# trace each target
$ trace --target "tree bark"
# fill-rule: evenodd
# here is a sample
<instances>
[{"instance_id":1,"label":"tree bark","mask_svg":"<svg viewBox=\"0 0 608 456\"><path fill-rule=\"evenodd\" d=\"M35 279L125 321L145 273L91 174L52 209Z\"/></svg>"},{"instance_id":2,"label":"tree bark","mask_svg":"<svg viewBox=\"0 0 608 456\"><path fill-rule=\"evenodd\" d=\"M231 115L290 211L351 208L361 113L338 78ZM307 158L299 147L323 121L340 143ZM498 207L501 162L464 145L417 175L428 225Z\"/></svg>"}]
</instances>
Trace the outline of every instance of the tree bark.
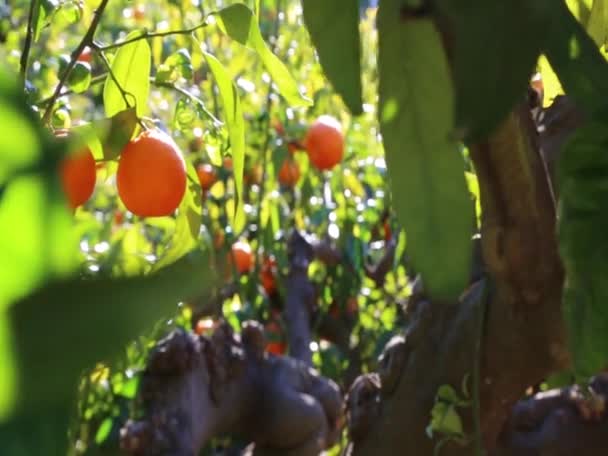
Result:
<instances>
[{"instance_id":1,"label":"tree bark","mask_svg":"<svg viewBox=\"0 0 608 456\"><path fill-rule=\"evenodd\" d=\"M488 451L494 448L511 407L524 393L527 387L537 384L553 371L567 366L568 360L561 311L562 267L558 253L555 232L555 206L549 179L539 151L536 131L527 107L522 105L512 112L485 142L471 145L470 149L480 185L482 212L481 241L486 277L475 283L457 303L433 302L421 295L414 297L408 306L409 325L404 334L404 341L397 351L404 360L394 365L395 372L383 373L395 384L393 391L385 391L383 385L368 403L356 404L348 400L349 416L360 416L362 406L377 415L366 432L359 431L349 452L356 455L393 454L396 447L402 455L432 455L438 440L431 440L425 432L439 386L449 384L458 392L465 376L473 376L476 356L474 348L480 332L478 322L483 306L487 306L481 334L482 346L480 365L480 420L484 446ZM451 444L444 447L441 454L472 455L472 445ZM464 422L466 435L473 435L473 420L471 408L458 409ZM484 285L490 290L484 299Z\"/></svg>"}]
</instances>

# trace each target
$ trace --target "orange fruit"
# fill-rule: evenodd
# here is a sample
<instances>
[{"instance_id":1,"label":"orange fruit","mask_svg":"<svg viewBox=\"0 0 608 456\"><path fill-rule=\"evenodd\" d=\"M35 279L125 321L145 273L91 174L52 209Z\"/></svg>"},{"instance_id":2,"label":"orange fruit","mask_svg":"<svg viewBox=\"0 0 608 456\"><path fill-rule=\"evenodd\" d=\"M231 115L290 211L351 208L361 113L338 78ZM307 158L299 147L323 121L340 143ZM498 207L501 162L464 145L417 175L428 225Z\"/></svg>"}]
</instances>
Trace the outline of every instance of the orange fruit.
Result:
<instances>
[{"instance_id":1,"label":"orange fruit","mask_svg":"<svg viewBox=\"0 0 608 456\"><path fill-rule=\"evenodd\" d=\"M258 185L261 183L263 175L263 170L261 164L254 164L251 168L244 176L244 182L249 185Z\"/></svg>"},{"instance_id":2,"label":"orange fruit","mask_svg":"<svg viewBox=\"0 0 608 456\"><path fill-rule=\"evenodd\" d=\"M261 283L267 294L272 294L276 289L275 274L276 276L276 261L274 257L270 256L265 259L260 272L260 279Z\"/></svg>"},{"instance_id":3,"label":"orange fruit","mask_svg":"<svg viewBox=\"0 0 608 456\"><path fill-rule=\"evenodd\" d=\"M142 4L138 4L133 10L133 16L136 21L140 21L144 19L145 17L145 6Z\"/></svg>"},{"instance_id":4,"label":"orange fruit","mask_svg":"<svg viewBox=\"0 0 608 456\"><path fill-rule=\"evenodd\" d=\"M233 169L233 165L232 158L230 157L226 157L223 161L223 165L225 169L230 171Z\"/></svg>"},{"instance_id":5,"label":"orange fruit","mask_svg":"<svg viewBox=\"0 0 608 456\"><path fill-rule=\"evenodd\" d=\"M117 210L114 214L114 224L117 225L122 225L124 222L124 212Z\"/></svg>"},{"instance_id":6,"label":"orange fruit","mask_svg":"<svg viewBox=\"0 0 608 456\"><path fill-rule=\"evenodd\" d=\"M202 190L209 190L216 181L217 177L212 165L208 164L202 164L197 167L197 173Z\"/></svg>"},{"instance_id":7,"label":"orange fruit","mask_svg":"<svg viewBox=\"0 0 608 456\"><path fill-rule=\"evenodd\" d=\"M385 241L390 241L392 238L392 232L388 220L386 221L385 221L383 225L384 231L384 235Z\"/></svg>"},{"instance_id":8,"label":"orange fruit","mask_svg":"<svg viewBox=\"0 0 608 456\"><path fill-rule=\"evenodd\" d=\"M283 125L282 124L279 120L275 120L273 123L273 127L275 131L279 136L283 136L285 134L285 130Z\"/></svg>"},{"instance_id":9,"label":"orange fruit","mask_svg":"<svg viewBox=\"0 0 608 456\"><path fill-rule=\"evenodd\" d=\"M90 197L94 190L96 179L96 166L94 158L89 148L86 147L77 152L64 158L60 166L60 172L63 189L67 197L70 207L73 209L85 203Z\"/></svg>"},{"instance_id":10,"label":"orange fruit","mask_svg":"<svg viewBox=\"0 0 608 456\"><path fill-rule=\"evenodd\" d=\"M322 115L309 127L304 140L304 144L310 160L315 167L320 170L327 170L331 169L342 160L344 153L344 138L340 124L336 118L326 115Z\"/></svg>"},{"instance_id":11,"label":"orange fruit","mask_svg":"<svg viewBox=\"0 0 608 456\"><path fill-rule=\"evenodd\" d=\"M266 351L269 353L279 356L285 354L286 350L286 344L282 342L269 342L266 346Z\"/></svg>"},{"instance_id":12,"label":"orange fruit","mask_svg":"<svg viewBox=\"0 0 608 456\"><path fill-rule=\"evenodd\" d=\"M247 242L239 241L234 244L233 245L231 250L232 254L232 258L234 262L236 268L239 273L242 274L249 272L253 267L253 258L252 251L250 246Z\"/></svg>"},{"instance_id":13,"label":"orange fruit","mask_svg":"<svg viewBox=\"0 0 608 456\"><path fill-rule=\"evenodd\" d=\"M78 57L76 61L87 63L91 63L92 59L92 52L90 47L86 46Z\"/></svg>"},{"instance_id":14,"label":"orange fruit","mask_svg":"<svg viewBox=\"0 0 608 456\"><path fill-rule=\"evenodd\" d=\"M213 239L213 244L215 248L219 250L223 245L224 244L225 236L223 231L218 231L214 234Z\"/></svg>"},{"instance_id":15,"label":"orange fruit","mask_svg":"<svg viewBox=\"0 0 608 456\"><path fill-rule=\"evenodd\" d=\"M290 159L286 159L283 163L279 171L279 182L283 185L287 187L292 187L296 184L299 179L300 173L297 163Z\"/></svg>"},{"instance_id":16,"label":"orange fruit","mask_svg":"<svg viewBox=\"0 0 608 456\"><path fill-rule=\"evenodd\" d=\"M195 327L194 332L198 335L202 335L209 332L214 329L214 322L211 318L207 318L205 319L200 319L197 323Z\"/></svg>"},{"instance_id":17,"label":"orange fruit","mask_svg":"<svg viewBox=\"0 0 608 456\"><path fill-rule=\"evenodd\" d=\"M184 195L186 188L186 169L184 160L178 147L170 136L158 130L149 130L142 133L126 145L120 156L116 177L118 194L125 205L133 214L144 217L166 216L172 214L179 205Z\"/></svg>"}]
</instances>

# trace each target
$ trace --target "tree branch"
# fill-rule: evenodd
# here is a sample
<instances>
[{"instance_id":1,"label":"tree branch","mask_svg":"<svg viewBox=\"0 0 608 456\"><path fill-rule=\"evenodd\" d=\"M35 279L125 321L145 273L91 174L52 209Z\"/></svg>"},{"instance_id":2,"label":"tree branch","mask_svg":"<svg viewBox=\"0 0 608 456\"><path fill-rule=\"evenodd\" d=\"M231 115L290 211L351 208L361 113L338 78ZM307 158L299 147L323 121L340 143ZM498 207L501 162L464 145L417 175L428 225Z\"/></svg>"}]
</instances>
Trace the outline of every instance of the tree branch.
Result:
<instances>
[{"instance_id":1,"label":"tree branch","mask_svg":"<svg viewBox=\"0 0 608 456\"><path fill-rule=\"evenodd\" d=\"M95 33L109 0L101 0L101 1L93 17L91 24L77 48L72 52L70 61L60 79L49 101L46 109L41 120L44 124L48 123L53 110L53 107L70 75L77 62L79 56L87 46L93 47L93 38Z\"/></svg>"},{"instance_id":2,"label":"tree branch","mask_svg":"<svg viewBox=\"0 0 608 456\"><path fill-rule=\"evenodd\" d=\"M143 413L141 419L128 421L121 431L121 448L130 455L196 455L212 436L220 436L228 433L248 439L256 443L256 454L295 454L303 456L314 456L335 442L339 436L342 410L342 400L338 388L331 380L327 380L301 362L285 357L278 357L264 353L263 329L255 322L245 322L240 338L233 334L228 323L220 322L209 337L197 337L190 333L175 331L159 342L151 354L140 384L138 395L139 407Z\"/></svg>"}]
</instances>

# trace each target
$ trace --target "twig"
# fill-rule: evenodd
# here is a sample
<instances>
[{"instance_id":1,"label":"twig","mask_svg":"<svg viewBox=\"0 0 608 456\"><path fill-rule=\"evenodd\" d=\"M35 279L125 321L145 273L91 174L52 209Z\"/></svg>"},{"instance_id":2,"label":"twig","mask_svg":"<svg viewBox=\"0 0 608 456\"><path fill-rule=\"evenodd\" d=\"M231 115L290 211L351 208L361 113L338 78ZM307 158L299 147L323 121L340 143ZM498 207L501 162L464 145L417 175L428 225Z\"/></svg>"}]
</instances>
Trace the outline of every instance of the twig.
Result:
<instances>
[{"instance_id":1,"label":"twig","mask_svg":"<svg viewBox=\"0 0 608 456\"><path fill-rule=\"evenodd\" d=\"M103 73L93 77L90 82L89 86L96 85L102 83L107 79L108 73ZM51 96L36 102L36 105L41 106L47 105L51 100L53 96ZM69 88L60 93L57 98L58 99L65 96L73 94L75 92Z\"/></svg>"},{"instance_id":2,"label":"twig","mask_svg":"<svg viewBox=\"0 0 608 456\"><path fill-rule=\"evenodd\" d=\"M149 39L159 37L164 37L174 35L185 35L190 34L201 28L208 26L207 22L203 22L196 26L186 29L174 30L162 32L145 32L141 35L122 41L104 46L101 46L95 43L93 43L92 47L99 51L103 52L117 48L118 48L124 45L139 41L145 39Z\"/></svg>"},{"instance_id":3,"label":"twig","mask_svg":"<svg viewBox=\"0 0 608 456\"><path fill-rule=\"evenodd\" d=\"M184 96L188 98L199 105L203 111L213 122L214 126L222 126L223 122L221 121L210 112L206 108L202 100L192 94L186 90L173 84L166 82L157 82L154 78L150 78L151 83L152 83L158 87L161 87L173 90Z\"/></svg>"},{"instance_id":4,"label":"twig","mask_svg":"<svg viewBox=\"0 0 608 456\"><path fill-rule=\"evenodd\" d=\"M27 71L28 61L32 43L34 31L33 23L34 13L35 10L38 6L38 0L31 0L30 5L28 16L27 28L23 51L21 56L20 63L20 73L23 79L24 83L27 78Z\"/></svg>"},{"instance_id":5,"label":"twig","mask_svg":"<svg viewBox=\"0 0 608 456\"><path fill-rule=\"evenodd\" d=\"M109 0L101 0L100 4L95 13L90 26L77 48L72 52L70 61L67 66L56 88L43 115L42 120L43 123L48 123L50 117L52 113L53 107L71 73L77 62L78 58L87 45L93 47L93 37L101 19Z\"/></svg>"}]
</instances>

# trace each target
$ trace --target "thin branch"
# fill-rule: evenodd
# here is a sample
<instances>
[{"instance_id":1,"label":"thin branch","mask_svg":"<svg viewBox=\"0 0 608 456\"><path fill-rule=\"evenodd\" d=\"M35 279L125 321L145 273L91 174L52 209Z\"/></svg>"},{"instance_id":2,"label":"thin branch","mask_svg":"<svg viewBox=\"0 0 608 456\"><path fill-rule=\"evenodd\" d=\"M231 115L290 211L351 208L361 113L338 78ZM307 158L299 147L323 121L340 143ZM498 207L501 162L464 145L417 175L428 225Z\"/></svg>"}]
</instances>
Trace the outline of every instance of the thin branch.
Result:
<instances>
[{"instance_id":1,"label":"thin branch","mask_svg":"<svg viewBox=\"0 0 608 456\"><path fill-rule=\"evenodd\" d=\"M70 60L55 90L43 115L42 120L43 123L48 123L53 110L53 107L70 75L77 62L78 58L87 45L93 47L93 37L105 10L109 0L102 0L94 15L90 26L80 43L73 52Z\"/></svg>"},{"instance_id":2,"label":"thin branch","mask_svg":"<svg viewBox=\"0 0 608 456\"><path fill-rule=\"evenodd\" d=\"M21 56L20 63L20 73L23 79L24 83L27 78L27 69L30 51L34 33L34 28L33 24L34 12L38 5L38 0L31 0L30 5L28 16L27 28L23 51Z\"/></svg>"},{"instance_id":3,"label":"thin branch","mask_svg":"<svg viewBox=\"0 0 608 456\"><path fill-rule=\"evenodd\" d=\"M215 126L222 126L223 122L216 117L209 111L207 109L202 100L186 90L171 83L165 82L157 82L154 78L150 78L151 83L159 87L170 89L188 98L192 101L198 104L206 115L212 120Z\"/></svg>"},{"instance_id":4,"label":"thin branch","mask_svg":"<svg viewBox=\"0 0 608 456\"><path fill-rule=\"evenodd\" d=\"M217 98L217 94L214 86L212 86L211 89L213 104L213 112L215 117L219 117L219 103ZM208 35L203 29L203 40L208 52L211 47L209 41ZM202 1L199 1L199 9L203 17L206 17L206 13Z\"/></svg>"},{"instance_id":5,"label":"thin branch","mask_svg":"<svg viewBox=\"0 0 608 456\"><path fill-rule=\"evenodd\" d=\"M144 39L148 39L160 37L164 37L174 35L187 35L192 33L199 29L208 26L207 22L203 22L196 26L186 29L174 30L162 32L145 32L141 35L122 41L104 46L101 46L95 43L93 43L92 47L99 51L103 52L118 48L124 45L139 41Z\"/></svg>"}]
</instances>

